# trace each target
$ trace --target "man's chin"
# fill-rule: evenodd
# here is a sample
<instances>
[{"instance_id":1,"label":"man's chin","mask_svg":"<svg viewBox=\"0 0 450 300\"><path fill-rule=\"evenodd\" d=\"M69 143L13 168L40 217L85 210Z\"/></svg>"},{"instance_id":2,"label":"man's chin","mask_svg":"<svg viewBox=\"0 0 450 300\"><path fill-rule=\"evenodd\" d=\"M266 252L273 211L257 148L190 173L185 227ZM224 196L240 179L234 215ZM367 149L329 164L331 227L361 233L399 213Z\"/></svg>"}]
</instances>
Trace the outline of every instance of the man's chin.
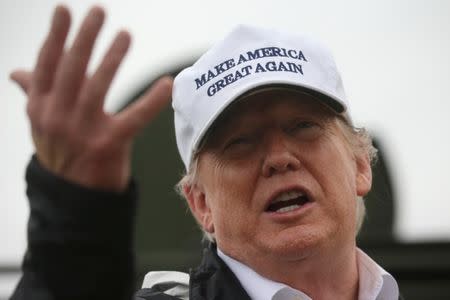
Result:
<instances>
[{"instance_id":1,"label":"man's chin","mask_svg":"<svg viewBox=\"0 0 450 300\"><path fill-rule=\"evenodd\" d=\"M313 253L321 245L325 238L316 230L305 228L300 229L296 228L289 228L278 233L275 237L266 239L261 243L264 243L268 255L284 260L293 260L304 259Z\"/></svg>"}]
</instances>

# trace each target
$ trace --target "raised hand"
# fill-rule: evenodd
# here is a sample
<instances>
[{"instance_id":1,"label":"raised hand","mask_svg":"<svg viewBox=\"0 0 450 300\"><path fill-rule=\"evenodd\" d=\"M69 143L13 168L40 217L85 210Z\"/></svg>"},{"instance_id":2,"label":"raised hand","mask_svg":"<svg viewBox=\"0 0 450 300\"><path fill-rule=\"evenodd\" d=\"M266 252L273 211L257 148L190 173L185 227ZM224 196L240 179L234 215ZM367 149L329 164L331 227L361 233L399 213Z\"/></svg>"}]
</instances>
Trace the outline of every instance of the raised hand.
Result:
<instances>
[{"instance_id":1,"label":"raised hand","mask_svg":"<svg viewBox=\"0 0 450 300\"><path fill-rule=\"evenodd\" d=\"M91 76L85 73L96 38L104 20L104 11L99 7L93 7L84 20L71 47L65 50L66 37L70 27L70 12L63 6L58 6L55 10L50 30L39 54L35 68L32 72L17 70L12 73L11 78L20 85L28 96L27 111L31 125L33 139L36 149L37 158L44 167L55 174L83 186L108 190L121 191L126 188L130 177L130 160L132 140L138 131L148 124L169 101L172 87L172 80L169 76L162 78L138 100L124 111L114 115L106 113L103 109L104 99L118 68L130 45L130 34L124 31L118 33L98 68Z\"/></svg>"}]
</instances>

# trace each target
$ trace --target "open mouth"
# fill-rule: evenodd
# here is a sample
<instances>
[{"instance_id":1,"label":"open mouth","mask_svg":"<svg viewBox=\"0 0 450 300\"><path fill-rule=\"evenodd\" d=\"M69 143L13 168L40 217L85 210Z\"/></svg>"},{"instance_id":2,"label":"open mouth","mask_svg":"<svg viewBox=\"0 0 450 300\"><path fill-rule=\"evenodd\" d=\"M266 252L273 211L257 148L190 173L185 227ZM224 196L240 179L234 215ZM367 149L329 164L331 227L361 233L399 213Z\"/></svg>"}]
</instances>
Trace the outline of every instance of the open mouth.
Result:
<instances>
[{"instance_id":1,"label":"open mouth","mask_svg":"<svg viewBox=\"0 0 450 300\"><path fill-rule=\"evenodd\" d=\"M293 211L301 207L310 201L308 197L305 193L298 191L288 191L280 194L273 199L269 204L266 210L268 212L284 213L288 212Z\"/></svg>"}]
</instances>

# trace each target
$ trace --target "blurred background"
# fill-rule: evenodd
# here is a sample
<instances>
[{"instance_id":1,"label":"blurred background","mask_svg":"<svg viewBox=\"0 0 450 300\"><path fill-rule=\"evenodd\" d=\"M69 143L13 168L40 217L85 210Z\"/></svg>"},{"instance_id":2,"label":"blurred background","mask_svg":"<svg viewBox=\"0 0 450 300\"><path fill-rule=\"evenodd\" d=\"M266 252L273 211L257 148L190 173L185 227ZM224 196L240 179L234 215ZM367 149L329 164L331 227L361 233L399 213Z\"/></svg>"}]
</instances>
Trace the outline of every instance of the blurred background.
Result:
<instances>
[{"instance_id":1,"label":"blurred background","mask_svg":"<svg viewBox=\"0 0 450 300\"><path fill-rule=\"evenodd\" d=\"M108 18L97 43L90 69L94 69L117 31L126 27L133 35L133 45L110 91L106 106L107 111L117 111L129 104L160 75L170 73L174 74L194 60L238 23L250 23L310 34L322 40L332 49L343 78L355 124L368 127L383 155L375 169L374 189L366 200L369 214L359 240L359 245L399 279L400 287L407 299L450 299L450 195L448 190L450 164L450 2L442 0L316 1L256 1L99 1L79 0L66 3L72 11L74 28L78 26L89 7L95 3L106 7ZM32 68L40 45L45 36L56 1L12 1L0 0L0 93L2 102L0 134L0 163L2 167L0 188L0 299L7 299L20 275L20 264L26 245L27 201L25 197L24 169L33 151L25 110L25 97L7 77L14 68ZM167 110L137 138L133 159L133 171L140 183L141 195L137 231L137 240L139 279L147 270L164 269L186 270L198 262L200 255L200 234L183 201L175 193L173 188L183 170L175 145L171 110Z\"/></svg>"}]
</instances>

